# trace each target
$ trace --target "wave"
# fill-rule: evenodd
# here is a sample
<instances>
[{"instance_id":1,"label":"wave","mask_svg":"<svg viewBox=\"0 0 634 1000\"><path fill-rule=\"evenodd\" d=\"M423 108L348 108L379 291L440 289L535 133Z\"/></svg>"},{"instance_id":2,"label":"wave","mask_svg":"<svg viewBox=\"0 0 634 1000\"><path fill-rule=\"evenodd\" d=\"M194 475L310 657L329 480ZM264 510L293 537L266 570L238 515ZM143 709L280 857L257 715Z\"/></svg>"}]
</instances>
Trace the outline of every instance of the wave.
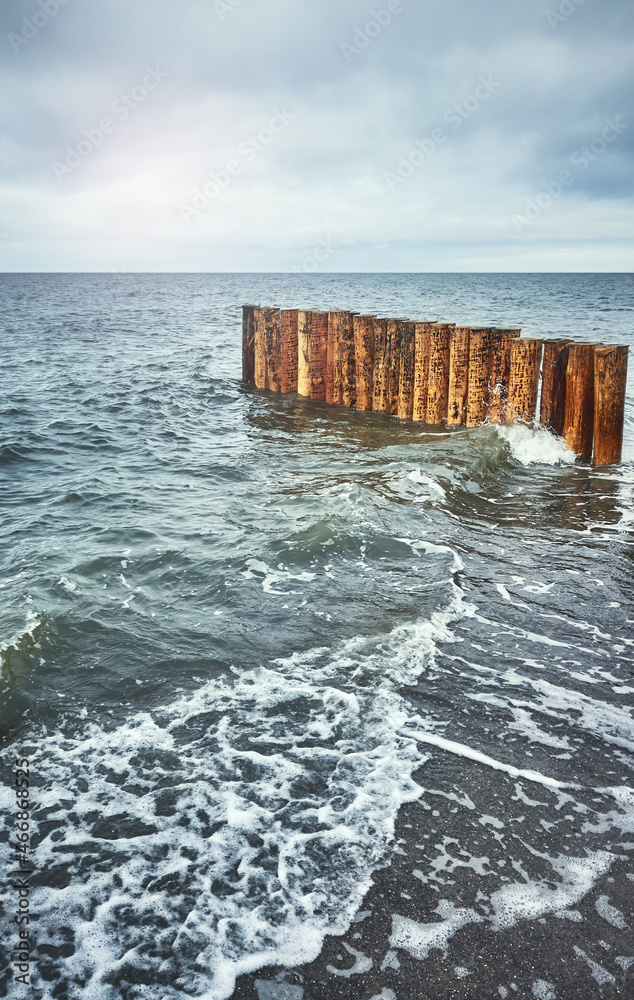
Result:
<instances>
[{"instance_id":1,"label":"wave","mask_svg":"<svg viewBox=\"0 0 634 1000\"><path fill-rule=\"evenodd\" d=\"M405 732L411 711L398 688L413 683L434 659L438 640L452 641L451 623L469 613L458 586L449 582L450 601L428 620L398 628L380 641L357 637L333 649L318 648L248 670L239 668L154 711L136 713L115 728L84 722L76 736L43 735L31 757L33 770L42 778L38 811L48 830L37 850L38 867L48 872L49 885L36 890L32 902L40 917L38 934L54 948L66 936L67 959L51 959L38 988L51 999L56 981L79 984L97 1000L114 1000L117 982L144 973L145 996L160 1000L195 995L224 1000L231 995L237 975L270 964L297 964L317 958L327 933L344 934L369 887L372 871L390 861L398 809L421 794L411 775L425 760L416 737ZM461 562L453 550L440 545L435 553L447 556L449 577Z\"/></svg>"}]
</instances>

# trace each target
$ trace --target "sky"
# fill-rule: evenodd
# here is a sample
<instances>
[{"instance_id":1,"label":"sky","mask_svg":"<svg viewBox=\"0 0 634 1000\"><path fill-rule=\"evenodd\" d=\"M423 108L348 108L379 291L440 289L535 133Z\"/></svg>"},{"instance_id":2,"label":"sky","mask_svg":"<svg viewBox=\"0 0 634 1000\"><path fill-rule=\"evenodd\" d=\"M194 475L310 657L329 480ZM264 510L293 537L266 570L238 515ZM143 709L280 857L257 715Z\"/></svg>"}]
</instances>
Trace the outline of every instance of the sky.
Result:
<instances>
[{"instance_id":1,"label":"sky","mask_svg":"<svg viewBox=\"0 0 634 1000\"><path fill-rule=\"evenodd\" d=\"M0 18L0 271L274 271L322 272L632 271L634 228L634 123L633 119L634 3L626 0L342 0L3 0Z\"/></svg>"}]
</instances>

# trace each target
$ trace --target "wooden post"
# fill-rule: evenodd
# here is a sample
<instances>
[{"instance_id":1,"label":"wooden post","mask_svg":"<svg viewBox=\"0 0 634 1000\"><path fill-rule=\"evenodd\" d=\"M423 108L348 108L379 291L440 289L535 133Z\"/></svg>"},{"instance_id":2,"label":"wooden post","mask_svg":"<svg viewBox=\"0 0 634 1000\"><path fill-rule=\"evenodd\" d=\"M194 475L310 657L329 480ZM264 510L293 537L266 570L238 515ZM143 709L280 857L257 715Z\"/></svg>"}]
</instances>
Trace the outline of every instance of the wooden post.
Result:
<instances>
[{"instance_id":1,"label":"wooden post","mask_svg":"<svg viewBox=\"0 0 634 1000\"><path fill-rule=\"evenodd\" d=\"M266 364L266 388L275 393L281 392L282 380L281 328L281 317L279 308L264 308L264 315Z\"/></svg>"},{"instance_id":2,"label":"wooden post","mask_svg":"<svg viewBox=\"0 0 634 1000\"><path fill-rule=\"evenodd\" d=\"M310 395L311 399L325 400L326 396L327 341L328 337L328 313L312 310L312 318L310 338L310 360L309 364L310 376Z\"/></svg>"},{"instance_id":3,"label":"wooden post","mask_svg":"<svg viewBox=\"0 0 634 1000\"><path fill-rule=\"evenodd\" d=\"M254 306L243 305L242 340L242 372L243 380L248 383L254 383L255 379L254 330Z\"/></svg>"},{"instance_id":4,"label":"wooden post","mask_svg":"<svg viewBox=\"0 0 634 1000\"><path fill-rule=\"evenodd\" d=\"M256 307L254 310L254 380L255 384L258 389L265 389L267 384L267 354L265 338L265 309Z\"/></svg>"},{"instance_id":5,"label":"wooden post","mask_svg":"<svg viewBox=\"0 0 634 1000\"><path fill-rule=\"evenodd\" d=\"M513 340L520 337L521 329L497 329L492 332L491 339L488 394L487 399L487 418L490 423L505 423L507 419L511 359L511 351Z\"/></svg>"},{"instance_id":6,"label":"wooden post","mask_svg":"<svg viewBox=\"0 0 634 1000\"><path fill-rule=\"evenodd\" d=\"M400 354L398 403L397 410L398 417L405 420L411 420L413 415L414 393L415 357L416 337L416 323L407 321L403 323Z\"/></svg>"},{"instance_id":7,"label":"wooden post","mask_svg":"<svg viewBox=\"0 0 634 1000\"><path fill-rule=\"evenodd\" d=\"M375 346L374 327L375 317L353 315L353 331L355 346L356 370L356 401L355 405L358 410L371 410L373 403L374 369L374 350Z\"/></svg>"},{"instance_id":8,"label":"wooden post","mask_svg":"<svg viewBox=\"0 0 634 1000\"><path fill-rule=\"evenodd\" d=\"M339 330L339 337L341 345L341 402L343 406L354 407L356 403L356 363L353 315L349 311L340 313Z\"/></svg>"},{"instance_id":9,"label":"wooden post","mask_svg":"<svg viewBox=\"0 0 634 1000\"><path fill-rule=\"evenodd\" d=\"M448 412L447 423L451 426L458 426L464 424L466 417L468 386L469 352L470 329L466 327L458 327L452 331L450 346L448 401Z\"/></svg>"},{"instance_id":10,"label":"wooden post","mask_svg":"<svg viewBox=\"0 0 634 1000\"><path fill-rule=\"evenodd\" d=\"M533 421L535 417L538 393L543 339L518 338L512 341L511 348L508 401L506 416L506 423L518 419L529 423Z\"/></svg>"},{"instance_id":11,"label":"wooden post","mask_svg":"<svg viewBox=\"0 0 634 1000\"><path fill-rule=\"evenodd\" d=\"M448 402L450 351L451 334L455 324L435 324L431 326L430 337L429 383L427 407L427 423L437 425L446 422L448 415Z\"/></svg>"},{"instance_id":12,"label":"wooden post","mask_svg":"<svg viewBox=\"0 0 634 1000\"><path fill-rule=\"evenodd\" d=\"M281 392L286 393L297 392L298 382L298 310L281 310L281 359L282 363L281 386Z\"/></svg>"},{"instance_id":13,"label":"wooden post","mask_svg":"<svg viewBox=\"0 0 634 1000\"><path fill-rule=\"evenodd\" d=\"M398 411L401 345L403 330L403 319L387 319L386 361L387 372L386 389L386 412L396 415Z\"/></svg>"},{"instance_id":14,"label":"wooden post","mask_svg":"<svg viewBox=\"0 0 634 1000\"><path fill-rule=\"evenodd\" d=\"M431 330L435 323L430 321L423 321L415 323L415 363L414 386L413 413L412 420L426 422L427 418L427 409L429 386L429 368L431 344Z\"/></svg>"},{"instance_id":15,"label":"wooden post","mask_svg":"<svg viewBox=\"0 0 634 1000\"><path fill-rule=\"evenodd\" d=\"M339 314L335 312L328 312L327 350L326 373L326 394L325 398L327 403L332 404L340 401L335 396L335 390L334 386L335 380L335 343L337 335L336 323L336 319Z\"/></svg>"},{"instance_id":16,"label":"wooden post","mask_svg":"<svg viewBox=\"0 0 634 1000\"><path fill-rule=\"evenodd\" d=\"M387 320L376 318L374 322L374 357L373 410L385 412L387 408L387 378L388 374L387 365Z\"/></svg>"},{"instance_id":17,"label":"wooden post","mask_svg":"<svg viewBox=\"0 0 634 1000\"><path fill-rule=\"evenodd\" d=\"M466 426L473 427L481 425L486 418L488 401L488 388L490 365L491 341L494 328L471 328L469 350L469 366Z\"/></svg>"},{"instance_id":18,"label":"wooden post","mask_svg":"<svg viewBox=\"0 0 634 1000\"><path fill-rule=\"evenodd\" d=\"M564 426L566 391L566 372L568 360L570 342L566 340L545 340L542 369L542 387L540 411L540 421L541 425L552 430L557 436L562 436Z\"/></svg>"},{"instance_id":19,"label":"wooden post","mask_svg":"<svg viewBox=\"0 0 634 1000\"><path fill-rule=\"evenodd\" d=\"M312 320L312 313L308 311L299 310L298 316L298 394L306 397L310 397L310 351Z\"/></svg>"},{"instance_id":20,"label":"wooden post","mask_svg":"<svg viewBox=\"0 0 634 1000\"><path fill-rule=\"evenodd\" d=\"M590 461L592 455L594 424L594 376L595 364L594 357L596 344L572 343L569 348L568 362L566 374L566 395L563 437L573 452L584 461Z\"/></svg>"},{"instance_id":21,"label":"wooden post","mask_svg":"<svg viewBox=\"0 0 634 1000\"><path fill-rule=\"evenodd\" d=\"M604 466L621 461L628 359L628 346L597 346L595 350L594 393L595 410L594 417L594 466Z\"/></svg>"}]
</instances>

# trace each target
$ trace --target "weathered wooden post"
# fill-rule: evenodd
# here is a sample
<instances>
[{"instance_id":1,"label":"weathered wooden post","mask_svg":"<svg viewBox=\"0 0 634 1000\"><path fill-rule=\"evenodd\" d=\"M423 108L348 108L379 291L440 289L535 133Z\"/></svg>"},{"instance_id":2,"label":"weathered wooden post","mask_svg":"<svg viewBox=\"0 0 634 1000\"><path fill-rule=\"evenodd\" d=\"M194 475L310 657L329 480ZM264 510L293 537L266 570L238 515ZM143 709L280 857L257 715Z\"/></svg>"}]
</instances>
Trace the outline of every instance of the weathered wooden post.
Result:
<instances>
[{"instance_id":1,"label":"weathered wooden post","mask_svg":"<svg viewBox=\"0 0 634 1000\"><path fill-rule=\"evenodd\" d=\"M447 423L451 426L459 426L464 424L466 417L466 412L468 389L469 351L470 329L466 327L456 327L451 334L450 349Z\"/></svg>"},{"instance_id":2,"label":"weathered wooden post","mask_svg":"<svg viewBox=\"0 0 634 1000\"><path fill-rule=\"evenodd\" d=\"M451 334L456 324L435 324L431 327L430 339L429 385L427 407L427 422L435 426L446 422L448 414L448 401L450 350Z\"/></svg>"},{"instance_id":3,"label":"weathered wooden post","mask_svg":"<svg viewBox=\"0 0 634 1000\"><path fill-rule=\"evenodd\" d=\"M594 389L594 453L593 464L598 467L621 462L622 451L628 356L628 346L597 346L595 350Z\"/></svg>"},{"instance_id":4,"label":"weathered wooden post","mask_svg":"<svg viewBox=\"0 0 634 1000\"><path fill-rule=\"evenodd\" d=\"M265 334L265 309L257 307L254 310L254 380L255 384L258 389L265 389L267 385L267 354Z\"/></svg>"},{"instance_id":5,"label":"weathered wooden post","mask_svg":"<svg viewBox=\"0 0 634 1000\"><path fill-rule=\"evenodd\" d=\"M543 340L530 338L512 340L510 360L508 403L506 410L506 423L518 419L528 423L532 422L535 418L538 394Z\"/></svg>"},{"instance_id":6,"label":"weathered wooden post","mask_svg":"<svg viewBox=\"0 0 634 1000\"><path fill-rule=\"evenodd\" d=\"M327 403L332 404L340 401L335 396L335 345L337 338L336 319L339 314L335 312L328 312L327 350L326 373L326 394L325 398Z\"/></svg>"},{"instance_id":7,"label":"weathered wooden post","mask_svg":"<svg viewBox=\"0 0 634 1000\"><path fill-rule=\"evenodd\" d=\"M282 364L281 383L281 392L286 393L297 392L298 386L298 309L281 310L281 360Z\"/></svg>"},{"instance_id":8,"label":"weathered wooden post","mask_svg":"<svg viewBox=\"0 0 634 1000\"><path fill-rule=\"evenodd\" d=\"M310 352L312 321L312 312L303 310L299 310L298 316L298 394L306 397L310 397Z\"/></svg>"},{"instance_id":9,"label":"weathered wooden post","mask_svg":"<svg viewBox=\"0 0 634 1000\"><path fill-rule=\"evenodd\" d=\"M566 442L573 452L584 461L590 461L592 457L594 425L594 395L595 347L599 345L592 344L572 343L569 348L568 362L566 376L566 394L563 436Z\"/></svg>"},{"instance_id":10,"label":"weathered wooden post","mask_svg":"<svg viewBox=\"0 0 634 1000\"><path fill-rule=\"evenodd\" d=\"M400 360L403 329L403 319L388 319L387 324L386 357L387 374L386 403L386 412L396 415L398 411L398 406L400 371Z\"/></svg>"},{"instance_id":11,"label":"weathered wooden post","mask_svg":"<svg viewBox=\"0 0 634 1000\"><path fill-rule=\"evenodd\" d=\"M248 383L254 383L255 379L255 365L254 342L255 333L254 326L254 314L255 306L243 305L242 338L242 372L243 380Z\"/></svg>"},{"instance_id":12,"label":"weathered wooden post","mask_svg":"<svg viewBox=\"0 0 634 1000\"><path fill-rule=\"evenodd\" d=\"M399 385L397 414L400 419L411 420L413 415L414 393L415 357L416 339L416 323L408 321L404 321L402 330L399 371Z\"/></svg>"},{"instance_id":13,"label":"weathered wooden post","mask_svg":"<svg viewBox=\"0 0 634 1000\"><path fill-rule=\"evenodd\" d=\"M340 313L339 335L341 346L341 402L343 406L354 407L356 403L356 363L353 315L348 311Z\"/></svg>"},{"instance_id":14,"label":"weathered wooden post","mask_svg":"<svg viewBox=\"0 0 634 1000\"><path fill-rule=\"evenodd\" d=\"M377 411L386 412L387 408L388 379L387 356L387 328L388 320L377 318L374 321L374 359L373 410Z\"/></svg>"},{"instance_id":15,"label":"weathered wooden post","mask_svg":"<svg viewBox=\"0 0 634 1000\"><path fill-rule=\"evenodd\" d=\"M434 321L421 321L415 323L415 362L414 385L413 414L412 418L414 421L427 422L427 408L429 388L429 370L431 343L431 328L436 325Z\"/></svg>"},{"instance_id":16,"label":"weathered wooden post","mask_svg":"<svg viewBox=\"0 0 634 1000\"><path fill-rule=\"evenodd\" d=\"M282 359L281 354L281 321L280 310L276 308L265 308L264 313L264 334L266 357L266 388L275 393L281 392Z\"/></svg>"},{"instance_id":17,"label":"weathered wooden post","mask_svg":"<svg viewBox=\"0 0 634 1000\"><path fill-rule=\"evenodd\" d=\"M497 329L492 332L491 341L489 376L489 388L487 402L487 417L490 423L506 423L507 417L511 361L511 348L514 339L519 338L521 333L521 329Z\"/></svg>"},{"instance_id":18,"label":"weathered wooden post","mask_svg":"<svg viewBox=\"0 0 634 1000\"><path fill-rule=\"evenodd\" d=\"M355 347L356 369L356 400L355 405L358 410L371 410L373 403L374 379L374 361L375 339L374 328L375 316L353 315L353 332Z\"/></svg>"},{"instance_id":19,"label":"weathered wooden post","mask_svg":"<svg viewBox=\"0 0 634 1000\"><path fill-rule=\"evenodd\" d=\"M566 340L545 340L542 368L542 383L540 413L540 423L558 436L562 436L564 426L566 391L566 374L570 342Z\"/></svg>"},{"instance_id":20,"label":"weathered wooden post","mask_svg":"<svg viewBox=\"0 0 634 1000\"><path fill-rule=\"evenodd\" d=\"M493 328L470 328L469 364L466 427L473 427L481 425L486 417L488 401L488 388L490 365L491 343Z\"/></svg>"},{"instance_id":21,"label":"weathered wooden post","mask_svg":"<svg viewBox=\"0 0 634 1000\"><path fill-rule=\"evenodd\" d=\"M318 400L325 400L326 396L327 341L328 337L328 314L320 311L312 311L312 317L310 337L310 360L309 364L310 374L310 398Z\"/></svg>"}]
</instances>

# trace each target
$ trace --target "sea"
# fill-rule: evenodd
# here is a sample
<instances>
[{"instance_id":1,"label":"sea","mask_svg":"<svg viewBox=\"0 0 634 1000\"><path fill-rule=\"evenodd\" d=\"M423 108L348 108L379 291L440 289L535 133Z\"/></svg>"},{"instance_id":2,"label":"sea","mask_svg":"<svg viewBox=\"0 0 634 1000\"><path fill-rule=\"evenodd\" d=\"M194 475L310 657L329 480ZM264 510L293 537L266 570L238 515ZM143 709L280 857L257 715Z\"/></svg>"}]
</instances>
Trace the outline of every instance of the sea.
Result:
<instances>
[{"instance_id":1,"label":"sea","mask_svg":"<svg viewBox=\"0 0 634 1000\"><path fill-rule=\"evenodd\" d=\"M600 468L579 464L562 440L536 426L433 427L256 389L241 380L241 304L354 311L483 326L521 327L524 335L634 344L634 274L50 274L0 274L0 718L1 996L45 1000L331 1000L634 998L634 607L634 381L630 376L622 465ZM29 809L18 809L14 784L28 771ZM31 869L23 887L16 869L26 856Z\"/></svg>"}]
</instances>

